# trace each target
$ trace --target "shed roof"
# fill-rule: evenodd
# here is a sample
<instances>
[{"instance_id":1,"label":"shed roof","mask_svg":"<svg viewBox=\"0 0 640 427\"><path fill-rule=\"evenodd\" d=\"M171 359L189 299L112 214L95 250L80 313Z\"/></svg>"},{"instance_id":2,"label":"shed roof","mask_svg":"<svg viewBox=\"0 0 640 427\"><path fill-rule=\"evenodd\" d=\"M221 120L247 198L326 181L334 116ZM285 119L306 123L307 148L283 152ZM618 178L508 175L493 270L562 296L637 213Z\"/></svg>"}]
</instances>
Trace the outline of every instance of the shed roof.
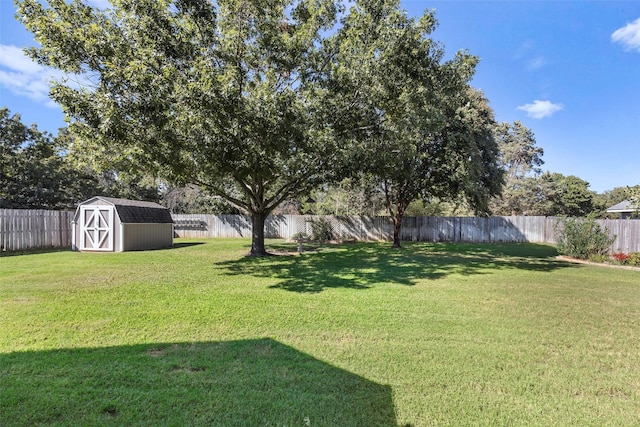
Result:
<instances>
[{"instance_id":1,"label":"shed roof","mask_svg":"<svg viewBox=\"0 0 640 427\"><path fill-rule=\"evenodd\" d=\"M122 223L173 223L173 220L168 209L154 202L139 201L99 196L97 196L80 203L80 205L87 205L99 200L106 202L113 205Z\"/></svg>"},{"instance_id":2,"label":"shed roof","mask_svg":"<svg viewBox=\"0 0 640 427\"><path fill-rule=\"evenodd\" d=\"M612 213L614 213L635 212L637 209L629 200L625 200L607 209L607 212Z\"/></svg>"}]
</instances>

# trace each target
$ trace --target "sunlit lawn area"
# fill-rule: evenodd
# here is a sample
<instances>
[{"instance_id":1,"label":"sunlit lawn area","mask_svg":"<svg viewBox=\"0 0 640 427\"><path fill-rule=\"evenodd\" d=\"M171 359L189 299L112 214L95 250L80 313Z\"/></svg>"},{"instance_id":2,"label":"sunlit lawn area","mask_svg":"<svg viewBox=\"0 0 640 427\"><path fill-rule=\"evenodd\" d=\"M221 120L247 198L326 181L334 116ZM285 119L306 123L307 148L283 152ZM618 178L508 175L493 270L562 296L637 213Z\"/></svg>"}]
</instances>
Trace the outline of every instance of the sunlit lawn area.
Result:
<instances>
[{"instance_id":1,"label":"sunlit lawn area","mask_svg":"<svg viewBox=\"0 0 640 427\"><path fill-rule=\"evenodd\" d=\"M556 260L554 247L531 244L490 245L406 243L403 250L393 250L387 242L315 247L298 256L295 245L273 240L267 245L281 255L261 259L244 257L250 247L247 240L218 239L214 240L178 240L174 249L116 254L53 252L0 257L0 425L155 425L275 426L588 425L640 425L640 272L571 264Z\"/></svg>"}]
</instances>

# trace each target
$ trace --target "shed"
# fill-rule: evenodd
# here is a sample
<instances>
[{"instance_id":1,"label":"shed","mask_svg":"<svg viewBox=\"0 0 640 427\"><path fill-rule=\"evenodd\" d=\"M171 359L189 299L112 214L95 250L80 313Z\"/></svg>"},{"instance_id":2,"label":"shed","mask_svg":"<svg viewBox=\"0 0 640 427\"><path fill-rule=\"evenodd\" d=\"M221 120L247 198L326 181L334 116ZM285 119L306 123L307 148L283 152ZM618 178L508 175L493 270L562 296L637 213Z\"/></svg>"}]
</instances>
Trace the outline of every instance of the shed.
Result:
<instances>
[{"instance_id":1,"label":"shed","mask_svg":"<svg viewBox=\"0 0 640 427\"><path fill-rule=\"evenodd\" d=\"M169 210L154 202L140 201L97 196L79 203L72 221L72 250L77 251L98 251L117 252L163 248L172 246L174 233L173 226L173 221Z\"/></svg>"},{"instance_id":2,"label":"shed","mask_svg":"<svg viewBox=\"0 0 640 427\"><path fill-rule=\"evenodd\" d=\"M638 208L633 205L631 201L627 200L619 203L607 209L606 213L613 213L620 214L620 218L623 219L635 218L638 217Z\"/></svg>"}]
</instances>

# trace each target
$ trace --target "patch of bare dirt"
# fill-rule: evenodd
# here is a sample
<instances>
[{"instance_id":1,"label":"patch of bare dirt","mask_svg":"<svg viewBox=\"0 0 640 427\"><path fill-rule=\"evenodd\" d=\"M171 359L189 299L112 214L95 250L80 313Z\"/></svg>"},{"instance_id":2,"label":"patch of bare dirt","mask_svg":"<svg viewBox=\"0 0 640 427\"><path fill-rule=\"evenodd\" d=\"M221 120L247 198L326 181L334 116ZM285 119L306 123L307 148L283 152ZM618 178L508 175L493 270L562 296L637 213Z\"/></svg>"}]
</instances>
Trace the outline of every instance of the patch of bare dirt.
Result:
<instances>
[{"instance_id":1,"label":"patch of bare dirt","mask_svg":"<svg viewBox=\"0 0 640 427\"><path fill-rule=\"evenodd\" d=\"M636 271L640 271L640 267L629 266L613 264L605 263L598 263L566 256L557 256L556 259L569 262L580 264L597 266L604 267L620 269Z\"/></svg>"}]
</instances>

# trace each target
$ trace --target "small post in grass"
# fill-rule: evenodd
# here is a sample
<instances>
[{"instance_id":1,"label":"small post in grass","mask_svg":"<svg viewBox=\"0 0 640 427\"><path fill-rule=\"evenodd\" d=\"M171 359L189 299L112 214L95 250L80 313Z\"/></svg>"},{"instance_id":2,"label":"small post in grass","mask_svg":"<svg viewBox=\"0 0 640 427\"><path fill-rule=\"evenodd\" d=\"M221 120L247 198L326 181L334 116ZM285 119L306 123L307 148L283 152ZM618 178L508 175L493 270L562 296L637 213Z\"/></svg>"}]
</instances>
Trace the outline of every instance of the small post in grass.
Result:
<instances>
[{"instance_id":1,"label":"small post in grass","mask_svg":"<svg viewBox=\"0 0 640 427\"><path fill-rule=\"evenodd\" d=\"M297 253L302 253L303 251L303 242L307 240L309 238L307 234L303 232L296 232L292 237L292 239L298 243Z\"/></svg>"}]
</instances>

